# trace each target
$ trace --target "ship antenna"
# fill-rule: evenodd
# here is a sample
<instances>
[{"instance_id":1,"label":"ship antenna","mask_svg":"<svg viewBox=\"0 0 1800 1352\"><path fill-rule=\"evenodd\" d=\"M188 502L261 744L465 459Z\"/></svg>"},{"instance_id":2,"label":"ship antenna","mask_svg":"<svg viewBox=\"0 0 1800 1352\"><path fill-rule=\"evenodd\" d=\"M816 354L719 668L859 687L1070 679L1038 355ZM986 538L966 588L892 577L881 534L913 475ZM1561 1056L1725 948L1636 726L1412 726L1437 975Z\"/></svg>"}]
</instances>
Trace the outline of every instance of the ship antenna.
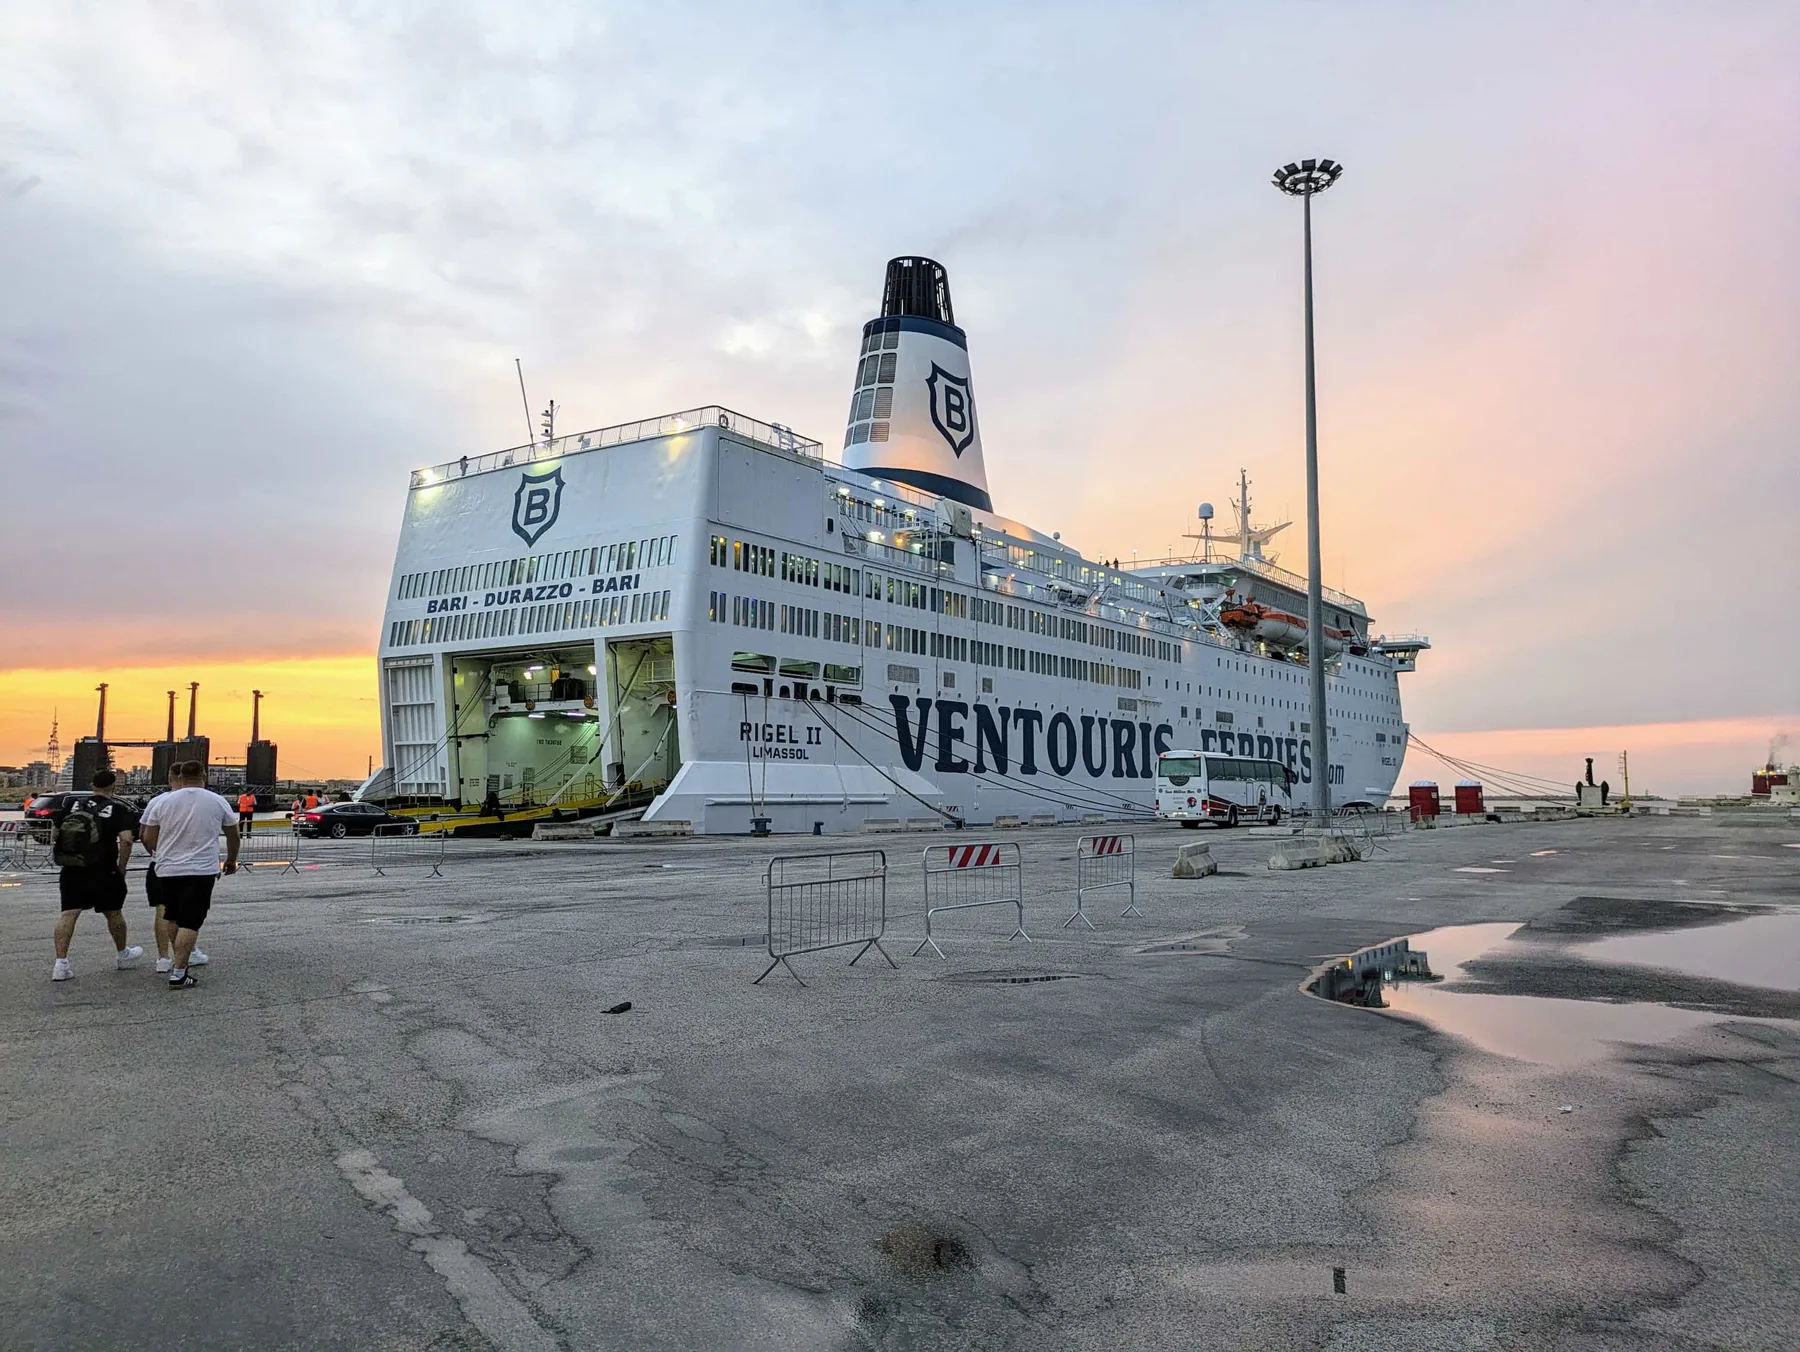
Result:
<instances>
[{"instance_id":1,"label":"ship antenna","mask_svg":"<svg viewBox=\"0 0 1800 1352\"><path fill-rule=\"evenodd\" d=\"M1247 560L1252 557L1253 550L1250 519L1250 497L1248 487L1247 471L1240 468L1240 496L1238 502L1240 517L1240 560Z\"/></svg>"},{"instance_id":2,"label":"ship antenna","mask_svg":"<svg viewBox=\"0 0 1800 1352\"><path fill-rule=\"evenodd\" d=\"M523 409L525 415L527 428L527 447L535 444L536 436L522 373L522 360L516 357L515 362Z\"/></svg>"}]
</instances>

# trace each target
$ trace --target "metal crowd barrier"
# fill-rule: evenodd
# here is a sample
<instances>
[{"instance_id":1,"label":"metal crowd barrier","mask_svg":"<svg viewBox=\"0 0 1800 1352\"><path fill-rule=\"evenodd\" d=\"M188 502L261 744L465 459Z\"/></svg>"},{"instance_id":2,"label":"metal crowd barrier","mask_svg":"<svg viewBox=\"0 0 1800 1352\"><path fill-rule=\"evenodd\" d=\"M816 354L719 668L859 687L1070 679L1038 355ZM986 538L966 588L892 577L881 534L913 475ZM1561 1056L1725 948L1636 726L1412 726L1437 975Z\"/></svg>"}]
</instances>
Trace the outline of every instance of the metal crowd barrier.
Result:
<instances>
[{"instance_id":1,"label":"metal crowd barrier","mask_svg":"<svg viewBox=\"0 0 1800 1352\"><path fill-rule=\"evenodd\" d=\"M262 831L249 834L240 833L238 858L240 869L252 870L277 865L281 874L291 871L298 873L299 837L289 826L266 826Z\"/></svg>"},{"instance_id":2,"label":"metal crowd barrier","mask_svg":"<svg viewBox=\"0 0 1800 1352\"><path fill-rule=\"evenodd\" d=\"M47 820L0 821L0 871L36 871L54 868L52 828Z\"/></svg>"},{"instance_id":3,"label":"metal crowd barrier","mask_svg":"<svg viewBox=\"0 0 1800 1352\"><path fill-rule=\"evenodd\" d=\"M427 867L431 876L441 876L441 866L445 858L446 832L421 834L415 823L378 825L371 835L371 864L378 875L385 876L386 868Z\"/></svg>"},{"instance_id":4,"label":"metal crowd barrier","mask_svg":"<svg viewBox=\"0 0 1800 1352\"><path fill-rule=\"evenodd\" d=\"M1013 905L1017 911L1017 923L1007 942L1020 937L1032 942L1023 925L1022 868L1019 846L1014 842L987 843L928 846L923 852L925 912L925 937L912 953L915 957L928 946L941 958L945 956L934 940L932 923L937 913L997 905Z\"/></svg>"},{"instance_id":5,"label":"metal crowd barrier","mask_svg":"<svg viewBox=\"0 0 1800 1352\"><path fill-rule=\"evenodd\" d=\"M1076 906L1074 913L1063 923L1064 929L1077 920L1094 929L1084 910L1085 894L1124 887L1128 894L1128 906L1118 914L1142 918L1135 904L1135 837L1131 834L1082 836L1078 841Z\"/></svg>"},{"instance_id":6,"label":"metal crowd barrier","mask_svg":"<svg viewBox=\"0 0 1800 1352\"><path fill-rule=\"evenodd\" d=\"M866 850L772 857L766 871L767 917L766 941L770 964L753 984L758 984L779 966L785 967L798 983L805 985L788 962L791 956L860 944L852 966L873 946L892 966L896 966L879 941L886 931L886 851Z\"/></svg>"}]
</instances>

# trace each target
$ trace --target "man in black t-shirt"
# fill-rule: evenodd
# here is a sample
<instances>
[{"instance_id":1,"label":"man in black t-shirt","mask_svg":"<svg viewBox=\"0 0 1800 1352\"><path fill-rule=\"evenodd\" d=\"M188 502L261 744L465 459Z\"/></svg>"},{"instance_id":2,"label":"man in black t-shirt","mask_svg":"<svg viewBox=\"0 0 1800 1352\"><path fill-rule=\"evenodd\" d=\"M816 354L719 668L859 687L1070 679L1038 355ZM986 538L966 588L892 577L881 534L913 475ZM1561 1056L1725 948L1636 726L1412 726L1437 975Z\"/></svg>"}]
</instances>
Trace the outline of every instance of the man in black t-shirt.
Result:
<instances>
[{"instance_id":1,"label":"man in black t-shirt","mask_svg":"<svg viewBox=\"0 0 1800 1352\"><path fill-rule=\"evenodd\" d=\"M91 794L63 799L51 818L53 857L60 867L59 883L62 911L54 933L55 958L52 981L65 981L73 977L67 954L79 914L90 908L103 914L117 951L116 967L129 969L142 954L142 948L127 945L127 930L122 910L126 894L125 876L138 823L133 811L111 793L117 777L108 769L95 773Z\"/></svg>"}]
</instances>

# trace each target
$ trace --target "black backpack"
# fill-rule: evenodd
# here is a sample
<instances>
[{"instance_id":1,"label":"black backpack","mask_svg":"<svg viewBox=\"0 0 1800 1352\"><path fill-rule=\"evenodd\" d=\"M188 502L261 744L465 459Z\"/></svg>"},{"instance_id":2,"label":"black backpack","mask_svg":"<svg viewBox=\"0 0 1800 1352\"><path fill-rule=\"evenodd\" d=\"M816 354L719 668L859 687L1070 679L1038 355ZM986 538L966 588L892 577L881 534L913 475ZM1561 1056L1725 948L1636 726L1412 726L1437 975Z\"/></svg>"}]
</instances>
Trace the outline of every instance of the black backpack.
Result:
<instances>
[{"instance_id":1,"label":"black backpack","mask_svg":"<svg viewBox=\"0 0 1800 1352\"><path fill-rule=\"evenodd\" d=\"M97 811L98 805L93 799L85 799L73 806L57 825L53 847L53 860L58 866L84 868L98 866L102 842L102 830Z\"/></svg>"}]
</instances>

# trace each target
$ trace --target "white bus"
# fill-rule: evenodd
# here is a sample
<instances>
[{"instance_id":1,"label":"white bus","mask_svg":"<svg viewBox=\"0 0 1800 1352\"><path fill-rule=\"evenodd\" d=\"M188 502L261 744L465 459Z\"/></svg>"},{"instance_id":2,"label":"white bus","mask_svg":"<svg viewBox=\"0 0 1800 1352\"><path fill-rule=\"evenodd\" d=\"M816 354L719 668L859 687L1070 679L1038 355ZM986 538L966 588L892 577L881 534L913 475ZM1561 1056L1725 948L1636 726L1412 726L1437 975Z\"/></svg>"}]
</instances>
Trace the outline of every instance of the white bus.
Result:
<instances>
[{"instance_id":1,"label":"white bus","mask_svg":"<svg viewBox=\"0 0 1800 1352\"><path fill-rule=\"evenodd\" d=\"M1291 769L1279 761L1211 754L1188 750L1170 750L1159 755L1156 779L1156 810L1159 818L1180 821L1184 828L1196 828L1203 820L1234 827L1242 821L1275 824L1291 812L1295 777Z\"/></svg>"}]
</instances>

